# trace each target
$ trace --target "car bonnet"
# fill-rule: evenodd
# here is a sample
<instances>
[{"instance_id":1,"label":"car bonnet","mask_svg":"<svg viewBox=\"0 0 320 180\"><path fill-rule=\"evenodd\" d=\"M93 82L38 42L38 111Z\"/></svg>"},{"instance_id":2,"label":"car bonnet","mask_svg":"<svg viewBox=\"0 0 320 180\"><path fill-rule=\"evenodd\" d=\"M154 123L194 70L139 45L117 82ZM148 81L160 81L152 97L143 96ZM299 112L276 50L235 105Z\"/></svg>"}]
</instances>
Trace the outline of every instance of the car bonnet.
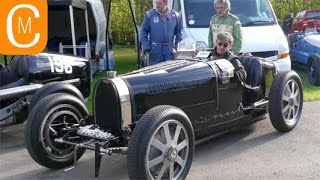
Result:
<instances>
[{"instance_id":1,"label":"car bonnet","mask_svg":"<svg viewBox=\"0 0 320 180\"><path fill-rule=\"evenodd\" d=\"M305 41L312 45L316 47L319 47L320 49L320 34L312 34L314 35L309 35L305 37L304 38Z\"/></svg>"}]
</instances>

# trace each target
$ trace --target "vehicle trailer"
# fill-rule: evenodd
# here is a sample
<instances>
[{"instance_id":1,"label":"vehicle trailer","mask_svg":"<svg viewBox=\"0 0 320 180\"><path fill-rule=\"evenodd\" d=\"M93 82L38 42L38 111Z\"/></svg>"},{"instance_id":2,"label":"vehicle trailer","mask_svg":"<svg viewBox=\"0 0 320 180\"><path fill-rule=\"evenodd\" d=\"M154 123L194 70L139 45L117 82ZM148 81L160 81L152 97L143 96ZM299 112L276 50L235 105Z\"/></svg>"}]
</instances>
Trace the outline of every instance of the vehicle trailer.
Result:
<instances>
[{"instance_id":1,"label":"vehicle trailer","mask_svg":"<svg viewBox=\"0 0 320 180\"><path fill-rule=\"evenodd\" d=\"M89 96L90 92L90 81L93 73L97 71L100 65L100 70L113 69L108 61L109 57L115 59L109 55L113 54L107 44L106 17L102 2L98 0L48 0L48 41L44 52L37 55L14 56L9 64L6 60L4 65L0 65L0 125L3 126L23 122L34 105L38 101L42 98L51 94L59 92L71 93L83 100ZM105 60L109 63L103 63ZM76 86L69 86L73 84Z\"/></svg>"},{"instance_id":2,"label":"vehicle trailer","mask_svg":"<svg viewBox=\"0 0 320 180\"><path fill-rule=\"evenodd\" d=\"M100 63L100 59L103 62L108 60L106 54L109 51L113 51L106 47L106 42L108 42L106 28L107 22L103 5L100 0L48 0L48 41L46 51L53 52L66 53L81 56L91 60L91 72L94 73L98 70L109 70L114 68L107 63Z\"/></svg>"}]
</instances>

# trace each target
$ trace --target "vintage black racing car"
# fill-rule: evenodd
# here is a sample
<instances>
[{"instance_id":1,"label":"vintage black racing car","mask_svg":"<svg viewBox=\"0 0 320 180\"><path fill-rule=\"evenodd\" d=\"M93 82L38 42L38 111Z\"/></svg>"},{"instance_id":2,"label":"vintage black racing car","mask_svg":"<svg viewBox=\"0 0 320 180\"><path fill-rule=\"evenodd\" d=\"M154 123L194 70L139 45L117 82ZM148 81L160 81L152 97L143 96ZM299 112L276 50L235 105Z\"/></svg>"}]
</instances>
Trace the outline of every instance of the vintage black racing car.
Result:
<instances>
[{"instance_id":1,"label":"vintage black racing car","mask_svg":"<svg viewBox=\"0 0 320 180\"><path fill-rule=\"evenodd\" d=\"M245 56L240 58L247 71L248 77L243 84L239 81L230 62L224 59L216 60L201 57L196 58L186 58L169 61L140 69L124 75L116 76L113 72L109 72L107 77L97 82L94 89L93 114L89 114L83 102L73 95L65 93L53 94L44 98L35 105L28 117L26 129L26 143L28 151L33 159L39 164L48 168L67 168L75 163L84 153L86 149L95 150L95 175L98 175L102 155L116 153L127 153L128 173L130 179L185 179L191 166L194 152L195 142L214 134L228 131L234 128L249 125L265 118L268 111L273 126L280 132L288 132L295 128L300 118L303 105L303 92L300 78L295 71L277 72L277 67L271 62L257 57Z\"/></svg>"},{"instance_id":2,"label":"vintage black racing car","mask_svg":"<svg viewBox=\"0 0 320 180\"><path fill-rule=\"evenodd\" d=\"M52 53L41 53L36 55L24 55L14 56L7 65L0 65L0 126L5 126L20 123L26 120L28 114L37 101L50 94L61 92L70 93L81 99L82 101L90 95L90 68L89 60L81 57Z\"/></svg>"}]
</instances>

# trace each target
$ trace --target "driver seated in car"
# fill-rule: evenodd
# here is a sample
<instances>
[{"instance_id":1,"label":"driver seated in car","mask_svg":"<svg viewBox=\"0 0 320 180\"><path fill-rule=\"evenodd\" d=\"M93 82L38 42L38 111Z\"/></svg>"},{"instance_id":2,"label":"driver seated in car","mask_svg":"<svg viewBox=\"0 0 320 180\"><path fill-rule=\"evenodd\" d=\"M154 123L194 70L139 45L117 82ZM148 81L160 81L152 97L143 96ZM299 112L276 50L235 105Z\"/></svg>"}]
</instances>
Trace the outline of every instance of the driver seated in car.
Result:
<instances>
[{"instance_id":1,"label":"driver seated in car","mask_svg":"<svg viewBox=\"0 0 320 180\"><path fill-rule=\"evenodd\" d=\"M227 32L222 32L218 34L217 35L217 40L216 38L215 48L211 51L213 61L214 60L221 59L225 59L229 61L234 67L238 78L241 82L245 82L247 75L246 71L245 70L238 57L232 54L233 53L229 50L232 48L233 38L231 34Z\"/></svg>"}]
</instances>

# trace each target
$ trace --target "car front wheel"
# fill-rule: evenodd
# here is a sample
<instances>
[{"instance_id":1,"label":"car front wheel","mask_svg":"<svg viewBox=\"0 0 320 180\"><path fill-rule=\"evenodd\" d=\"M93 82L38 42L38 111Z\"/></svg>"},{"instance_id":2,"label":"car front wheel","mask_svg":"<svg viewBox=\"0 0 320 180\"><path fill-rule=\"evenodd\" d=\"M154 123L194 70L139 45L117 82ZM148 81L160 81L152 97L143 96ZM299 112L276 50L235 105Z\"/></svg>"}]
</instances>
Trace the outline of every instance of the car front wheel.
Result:
<instances>
[{"instance_id":1,"label":"car front wheel","mask_svg":"<svg viewBox=\"0 0 320 180\"><path fill-rule=\"evenodd\" d=\"M158 106L148 111L137 123L129 142L128 151L128 172L130 179L185 179L191 166L194 150L194 135L192 126L190 121L186 114L181 110L175 107L169 106Z\"/></svg>"}]
</instances>

